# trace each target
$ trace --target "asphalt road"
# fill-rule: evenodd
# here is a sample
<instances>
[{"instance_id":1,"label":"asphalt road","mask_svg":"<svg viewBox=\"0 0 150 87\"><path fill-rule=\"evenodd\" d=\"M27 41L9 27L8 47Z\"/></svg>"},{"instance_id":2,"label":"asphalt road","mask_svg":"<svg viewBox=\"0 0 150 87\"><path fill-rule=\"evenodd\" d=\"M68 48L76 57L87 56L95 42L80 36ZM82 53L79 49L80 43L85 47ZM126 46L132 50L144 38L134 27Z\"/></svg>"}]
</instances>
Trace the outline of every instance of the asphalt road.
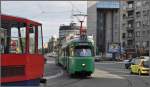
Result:
<instances>
[{"instance_id":1,"label":"asphalt road","mask_svg":"<svg viewBox=\"0 0 150 87\"><path fill-rule=\"evenodd\" d=\"M101 62L95 63L95 71L92 75L91 77L83 78L78 78L80 77L74 78L70 78L68 74L67 74L64 70L62 75L55 78L49 79L48 79L46 84L41 84L41 87L150 87L150 76L146 76L132 75L131 76L130 71L124 68L124 64L120 62L113 62L107 61L105 62ZM56 66L58 68L54 70L58 71L57 72L61 69ZM54 60L49 60L52 61ZM46 73L48 72L47 70ZM55 66L54 64L53 66ZM50 65L49 67L51 67Z\"/></svg>"}]
</instances>

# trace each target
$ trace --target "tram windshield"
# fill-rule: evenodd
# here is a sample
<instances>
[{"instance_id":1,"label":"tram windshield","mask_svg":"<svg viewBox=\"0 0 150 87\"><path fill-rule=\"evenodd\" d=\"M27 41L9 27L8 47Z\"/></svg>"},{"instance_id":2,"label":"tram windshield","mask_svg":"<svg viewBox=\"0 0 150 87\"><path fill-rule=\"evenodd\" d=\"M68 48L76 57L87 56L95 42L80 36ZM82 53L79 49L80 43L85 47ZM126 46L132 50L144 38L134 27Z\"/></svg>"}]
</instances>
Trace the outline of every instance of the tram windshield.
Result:
<instances>
[{"instance_id":1,"label":"tram windshield","mask_svg":"<svg viewBox=\"0 0 150 87\"><path fill-rule=\"evenodd\" d=\"M91 47L85 46L82 47L80 46L76 47L75 46L74 53L75 56L85 57L89 56L93 56L92 50Z\"/></svg>"}]
</instances>

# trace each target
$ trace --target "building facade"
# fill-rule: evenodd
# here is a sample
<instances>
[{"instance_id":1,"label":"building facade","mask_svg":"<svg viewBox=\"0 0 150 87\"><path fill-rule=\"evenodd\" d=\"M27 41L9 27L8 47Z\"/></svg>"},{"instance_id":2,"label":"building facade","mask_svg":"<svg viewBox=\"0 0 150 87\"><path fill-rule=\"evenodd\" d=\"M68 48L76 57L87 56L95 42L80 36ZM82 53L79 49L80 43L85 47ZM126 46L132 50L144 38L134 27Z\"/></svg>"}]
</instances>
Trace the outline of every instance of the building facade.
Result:
<instances>
[{"instance_id":1,"label":"building facade","mask_svg":"<svg viewBox=\"0 0 150 87\"><path fill-rule=\"evenodd\" d=\"M48 51L49 53L53 52L57 52L58 46L59 41L57 37L52 36L49 40L48 45Z\"/></svg>"},{"instance_id":2,"label":"building facade","mask_svg":"<svg viewBox=\"0 0 150 87\"><path fill-rule=\"evenodd\" d=\"M114 44L122 45L122 36L121 38L123 31L121 28L121 24L122 20L121 21L122 14L120 10L121 10L120 3L122 2L113 0L111 1L104 1L100 0L102 1L88 1L88 7L87 11L88 15L87 20L87 34L89 35L93 35L95 39L96 46L95 46L99 52L98 51L98 55L100 51L101 52L106 53L109 51L109 45Z\"/></svg>"},{"instance_id":3,"label":"building facade","mask_svg":"<svg viewBox=\"0 0 150 87\"><path fill-rule=\"evenodd\" d=\"M95 47L99 49L100 49L100 51L108 52L108 48L109 43L120 43L121 47L124 48L127 53L138 56L145 55L150 55L150 0L123 0L117 1L113 0L108 1L104 1L100 0L102 1L88 1L87 3L88 7L87 11L88 15L87 20L87 31L88 35L93 35L95 39L96 46Z\"/></svg>"},{"instance_id":4,"label":"building facade","mask_svg":"<svg viewBox=\"0 0 150 87\"><path fill-rule=\"evenodd\" d=\"M144 55L149 55L150 53L150 1L148 0L128 0L127 5L128 3L127 12L127 20L126 18L127 22L127 48L129 49L133 49L135 53L139 56Z\"/></svg>"},{"instance_id":5,"label":"building facade","mask_svg":"<svg viewBox=\"0 0 150 87\"><path fill-rule=\"evenodd\" d=\"M70 25L61 25L59 29L59 39L62 40L68 36L71 35L79 35L80 33L80 26L77 26L76 23L70 23Z\"/></svg>"}]
</instances>

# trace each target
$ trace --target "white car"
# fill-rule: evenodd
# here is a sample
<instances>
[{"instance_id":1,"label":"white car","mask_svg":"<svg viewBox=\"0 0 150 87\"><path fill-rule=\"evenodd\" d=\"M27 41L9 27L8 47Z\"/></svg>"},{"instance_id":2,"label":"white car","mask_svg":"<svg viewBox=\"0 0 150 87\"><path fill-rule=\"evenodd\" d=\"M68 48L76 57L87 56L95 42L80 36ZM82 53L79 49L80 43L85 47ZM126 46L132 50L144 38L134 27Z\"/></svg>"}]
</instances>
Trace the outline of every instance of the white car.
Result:
<instances>
[{"instance_id":1,"label":"white car","mask_svg":"<svg viewBox=\"0 0 150 87\"><path fill-rule=\"evenodd\" d=\"M95 62L99 62L101 57L102 56L95 56Z\"/></svg>"},{"instance_id":2,"label":"white car","mask_svg":"<svg viewBox=\"0 0 150 87\"><path fill-rule=\"evenodd\" d=\"M143 60L150 60L150 56L142 56L140 57L145 59Z\"/></svg>"}]
</instances>

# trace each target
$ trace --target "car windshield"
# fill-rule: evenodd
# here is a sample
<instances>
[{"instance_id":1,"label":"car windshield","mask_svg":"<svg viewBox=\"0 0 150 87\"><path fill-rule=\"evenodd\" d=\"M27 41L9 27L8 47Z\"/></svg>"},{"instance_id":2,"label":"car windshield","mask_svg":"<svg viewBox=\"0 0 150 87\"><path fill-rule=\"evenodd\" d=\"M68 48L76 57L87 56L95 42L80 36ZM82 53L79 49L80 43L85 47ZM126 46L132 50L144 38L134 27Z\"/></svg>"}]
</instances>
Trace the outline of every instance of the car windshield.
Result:
<instances>
[{"instance_id":1,"label":"car windshield","mask_svg":"<svg viewBox=\"0 0 150 87\"><path fill-rule=\"evenodd\" d=\"M150 68L150 66L149 61L144 61L144 67L149 68Z\"/></svg>"},{"instance_id":2,"label":"car windshield","mask_svg":"<svg viewBox=\"0 0 150 87\"><path fill-rule=\"evenodd\" d=\"M84 57L88 56L92 56L92 49L89 47L76 47L74 51L75 51L75 56L80 56Z\"/></svg>"}]
</instances>

